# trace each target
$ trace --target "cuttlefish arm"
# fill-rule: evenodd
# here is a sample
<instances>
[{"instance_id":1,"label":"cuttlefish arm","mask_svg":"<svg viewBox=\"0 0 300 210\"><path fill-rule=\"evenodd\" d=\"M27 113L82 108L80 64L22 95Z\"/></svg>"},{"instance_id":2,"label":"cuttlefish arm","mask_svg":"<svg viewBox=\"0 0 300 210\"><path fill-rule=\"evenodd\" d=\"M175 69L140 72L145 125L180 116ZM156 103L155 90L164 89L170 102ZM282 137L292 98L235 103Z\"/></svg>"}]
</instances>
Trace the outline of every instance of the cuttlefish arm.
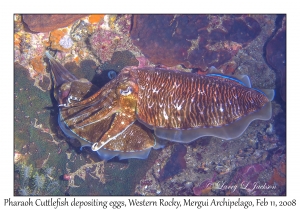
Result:
<instances>
[{"instance_id":1,"label":"cuttlefish arm","mask_svg":"<svg viewBox=\"0 0 300 210\"><path fill-rule=\"evenodd\" d=\"M82 130L107 118L114 117L109 129L97 140L95 142L92 146L92 150L96 151L100 149L110 142L117 139L127 132L124 132L132 126L136 120L136 106L138 87L135 83L125 78L121 76L110 82L97 92L84 100L68 104L64 109L77 110L76 112L66 118L67 123L69 124L69 128L75 130Z\"/></svg>"},{"instance_id":2,"label":"cuttlefish arm","mask_svg":"<svg viewBox=\"0 0 300 210\"><path fill-rule=\"evenodd\" d=\"M73 123L73 125L69 127L72 128L83 128L89 125L96 123L109 117L110 117L117 112L118 112L118 108L116 102L113 102L110 106L98 107L90 107L86 109L83 108L80 112L79 110L75 115L70 116L67 120L71 120ZM73 109L76 108L78 107L73 107Z\"/></svg>"},{"instance_id":3,"label":"cuttlefish arm","mask_svg":"<svg viewBox=\"0 0 300 210\"><path fill-rule=\"evenodd\" d=\"M112 81L108 83L102 88L89 97L84 100L76 101L72 103L64 105L64 106L69 108L72 107L77 107L84 106L82 107L101 106L105 106L109 104L111 104L115 97L114 91L113 91L115 84L116 86L116 81Z\"/></svg>"},{"instance_id":4,"label":"cuttlefish arm","mask_svg":"<svg viewBox=\"0 0 300 210\"><path fill-rule=\"evenodd\" d=\"M115 140L125 132L135 121L136 120L135 115L130 115L122 113L116 113L116 115L109 130L103 135L99 141L93 144L91 148L92 148L93 151L96 151L100 149L104 146L111 141Z\"/></svg>"},{"instance_id":5,"label":"cuttlefish arm","mask_svg":"<svg viewBox=\"0 0 300 210\"><path fill-rule=\"evenodd\" d=\"M79 79L77 78L71 73L53 57L51 55L47 50L45 54L46 55L50 62L51 66L51 72L52 80L54 84L54 96L58 103L58 107L65 107L72 103L74 101L79 101L83 98L88 94L90 94L96 91L96 87L90 82L87 79L83 78Z\"/></svg>"},{"instance_id":6,"label":"cuttlefish arm","mask_svg":"<svg viewBox=\"0 0 300 210\"><path fill-rule=\"evenodd\" d=\"M117 156L121 159L132 158L141 158L143 159L147 157L152 147L162 147L157 144L153 134L141 124L137 122L135 117L137 92L137 86L133 83L128 82L127 77L129 75L124 74L108 83L102 88L95 92L91 89L95 88L90 82L85 79L78 79L73 75L47 52L46 54L50 61L52 69L51 73L53 80L56 94L56 98L59 104L59 124L61 128L67 136L78 139L81 143L82 147L89 146L98 153L101 158L107 160Z\"/></svg>"},{"instance_id":7,"label":"cuttlefish arm","mask_svg":"<svg viewBox=\"0 0 300 210\"><path fill-rule=\"evenodd\" d=\"M50 53L47 51L46 50L45 54L49 60L51 64L52 70L52 79L53 77L55 87L58 87L65 83L74 81L78 80L75 76L68 71L63 65L56 61L54 57L52 57Z\"/></svg>"}]
</instances>

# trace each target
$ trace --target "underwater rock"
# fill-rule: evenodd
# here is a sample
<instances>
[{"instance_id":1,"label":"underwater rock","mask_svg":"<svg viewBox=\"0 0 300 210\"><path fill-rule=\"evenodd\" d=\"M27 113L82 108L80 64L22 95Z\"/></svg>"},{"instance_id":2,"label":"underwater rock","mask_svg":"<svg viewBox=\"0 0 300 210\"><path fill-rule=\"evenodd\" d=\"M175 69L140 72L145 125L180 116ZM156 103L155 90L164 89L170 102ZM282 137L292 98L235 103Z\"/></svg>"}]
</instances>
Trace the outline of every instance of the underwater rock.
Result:
<instances>
[{"instance_id":1,"label":"underwater rock","mask_svg":"<svg viewBox=\"0 0 300 210\"><path fill-rule=\"evenodd\" d=\"M173 148L172 153L170 158L163 169L159 172L160 176L158 180L163 181L172 177L181 172L186 168L186 162L184 158L187 152L187 148L184 145L180 144L176 144Z\"/></svg>"},{"instance_id":2,"label":"underwater rock","mask_svg":"<svg viewBox=\"0 0 300 210\"><path fill-rule=\"evenodd\" d=\"M273 185L275 183L281 187L284 186L286 186L286 165L285 160L284 162L280 162L279 166L278 167L273 169L273 173L272 176L268 182L268 184L272 184Z\"/></svg>"},{"instance_id":3,"label":"underwater rock","mask_svg":"<svg viewBox=\"0 0 300 210\"><path fill-rule=\"evenodd\" d=\"M286 66L286 27L285 16L282 21L282 25L280 29L276 32L275 36L267 43L266 50L266 57L268 64L272 66L275 69L280 71L285 70Z\"/></svg>"},{"instance_id":4,"label":"underwater rock","mask_svg":"<svg viewBox=\"0 0 300 210\"><path fill-rule=\"evenodd\" d=\"M14 40L14 62L18 63L25 68L29 70L30 76L31 78L35 79L35 84L41 75L47 75L45 68L46 64L44 62L43 58L45 49L49 46L48 44L49 38L49 34L43 33L35 34L22 31L15 33Z\"/></svg>"},{"instance_id":5,"label":"underwater rock","mask_svg":"<svg viewBox=\"0 0 300 210\"><path fill-rule=\"evenodd\" d=\"M214 173L212 177L212 178L207 179L203 181L200 185L193 187L193 191L194 195L205 195L209 193L211 191L213 183L215 182L216 178L216 173Z\"/></svg>"},{"instance_id":6,"label":"underwater rock","mask_svg":"<svg viewBox=\"0 0 300 210\"><path fill-rule=\"evenodd\" d=\"M43 74L45 70L45 66L43 61L43 57L42 56L38 56L34 58L29 61L29 63L37 73L42 74Z\"/></svg>"},{"instance_id":7,"label":"underwater rock","mask_svg":"<svg viewBox=\"0 0 300 210\"><path fill-rule=\"evenodd\" d=\"M260 189L256 189L255 187L259 182L259 178L263 171L267 168L266 164L254 163L256 164L252 164L244 166L238 169L236 173L234 175L229 185L235 185L240 183L241 187L240 191L244 191L247 195L260 195L261 192Z\"/></svg>"},{"instance_id":8,"label":"underwater rock","mask_svg":"<svg viewBox=\"0 0 300 210\"><path fill-rule=\"evenodd\" d=\"M276 33L272 39L267 43L266 48L266 59L268 64L275 69L276 69L281 78L281 86L280 93L281 97L285 102L286 98L286 17L284 16L281 23L281 26Z\"/></svg>"},{"instance_id":9,"label":"underwater rock","mask_svg":"<svg viewBox=\"0 0 300 210\"><path fill-rule=\"evenodd\" d=\"M133 25L130 34L134 44L139 47L144 55L152 62L156 64L162 64L168 66L173 66L181 64L188 68L197 68L206 71L208 67L212 66L219 67L230 60L241 48L245 46L260 34L261 29L259 23L252 17L241 15L153 15L133 15Z\"/></svg>"},{"instance_id":10,"label":"underwater rock","mask_svg":"<svg viewBox=\"0 0 300 210\"><path fill-rule=\"evenodd\" d=\"M118 51L114 52L110 61L107 61L105 62L100 66L101 70L113 70L117 72L121 71L124 67L129 66L138 66L139 62L135 57L130 51L126 50L127 51Z\"/></svg>"},{"instance_id":11,"label":"underwater rock","mask_svg":"<svg viewBox=\"0 0 300 210\"><path fill-rule=\"evenodd\" d=\"M35 14L33 15L22 15L24 23L26 23L29 29L34 32L48 32L59 28L66 27L75 21L83 17L87 16L86 14L76 15L67 14L67 15L46 14L38 15L39 14Z\"/></svg>"}]
</instances>

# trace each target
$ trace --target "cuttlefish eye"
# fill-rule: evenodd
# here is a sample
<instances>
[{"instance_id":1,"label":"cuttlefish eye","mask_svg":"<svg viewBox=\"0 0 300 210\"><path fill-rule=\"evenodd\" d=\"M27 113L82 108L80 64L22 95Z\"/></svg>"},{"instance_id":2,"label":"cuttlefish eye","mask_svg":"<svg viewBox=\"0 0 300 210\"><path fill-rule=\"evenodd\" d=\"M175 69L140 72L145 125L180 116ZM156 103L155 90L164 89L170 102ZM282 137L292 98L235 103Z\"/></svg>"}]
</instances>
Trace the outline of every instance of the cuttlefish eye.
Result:
<instances>
[{"instance_id":1,"label":"cuttlefish eye","mask_svg":"<svg viewBox=\"0 0 300 210\"><path fill-rule=\"evenodd\" d=\"M121 90L123 89L120 90L120 94L124 96L130 95L132 92L132 87L129 86L129 88L128 86L126 90Z\"/></svg>"},{"instance_id":2,"label":"cuttlefish eye","mask_svg":"<svg viewBox=\"0 0 300 210\"><path fill-rule=\"evenodd\" d=\"M112 70L108 72L108 75L109 79L114 79L117 75L118 74L114 71Z\"/></svg>"}]
</instances>

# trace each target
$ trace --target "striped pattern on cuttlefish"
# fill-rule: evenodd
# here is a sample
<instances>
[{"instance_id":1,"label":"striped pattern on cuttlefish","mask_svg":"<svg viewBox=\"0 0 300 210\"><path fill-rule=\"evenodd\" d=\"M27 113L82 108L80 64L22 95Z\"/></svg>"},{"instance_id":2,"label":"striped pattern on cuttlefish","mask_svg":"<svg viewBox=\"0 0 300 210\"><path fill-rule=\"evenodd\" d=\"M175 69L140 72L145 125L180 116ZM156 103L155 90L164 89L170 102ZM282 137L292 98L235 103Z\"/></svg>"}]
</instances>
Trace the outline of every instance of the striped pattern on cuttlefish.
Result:
<instances>
[{"instance_id":1,"label":"striped pattern on cuttlefish","mask_svg":"<svg viewBox=\"0 0 300 210\"><path fill-rule=\"evenodd\" d=\"M152 148L161 148L158 139L165 139L183 143L187 143L204 136L213 136L225 139L233 139L241 135L252 121L257 119L264 120L270 119L272 112L271 102L274 95L274 90L258 90L251 87L248 76L231 77L220 74L212 69L211 73L205 76L178 71L159 68L147 68L125 67L116 78L112 80L99 90L95 91L95 87L88 81L84 79L78 79L71 74L48 53L47 54L52 66L52 73L56 91L56 98L60 106L59 124L63 131L69 136L80 140L89 146L104 159L109 159L117 155L120 159L131 158L146 158Z\"/></svg>"}]
</instances>

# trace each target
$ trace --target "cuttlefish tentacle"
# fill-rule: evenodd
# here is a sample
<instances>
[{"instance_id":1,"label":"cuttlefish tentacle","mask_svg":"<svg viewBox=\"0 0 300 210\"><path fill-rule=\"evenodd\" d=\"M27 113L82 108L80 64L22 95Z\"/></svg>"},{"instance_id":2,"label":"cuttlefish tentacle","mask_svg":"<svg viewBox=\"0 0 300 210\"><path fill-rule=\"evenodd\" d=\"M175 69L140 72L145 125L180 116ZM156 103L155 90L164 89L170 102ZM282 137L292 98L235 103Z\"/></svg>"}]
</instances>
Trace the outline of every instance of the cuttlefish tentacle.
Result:
<instances>
[{"instance_id":1,"label":"cuttlefish tentacle","mask_svg":"<svg viewBox=\"0 0 300 210\"><path fill-rule=\"evenodd\" d=\"M103 106L106 102L106 104L112 103L112 102L114 99L114 93L112 90L114 89L115 83L113 82L109 83L108 82L105 86L95 93L89 97L84 100L74 102L68 105L68 107L76 107L83 106L87 107L97 105ZM103 101L103 105L101 104Z\"/></svg>"},{"instance_id":2,"label":"cuttlefish tentacle","mask_svg":"<svg viewBox=\"0 0 300 210\"><path fill-rule=\"evenodd\" d=\"M77 80L77 78L72 74L63 66L52 57L48 51L46 51L45 54L50 61L52 68L52 77L54 81L55 87L57 87L67 82L69 82Z\"/></svg>"},{"instance_id":3,"label":"cuttlefish tentacle","mask_svg":"<svg viewBox=\"0 0 300 210\"><path fill-rule=\"evenodd\" d=\"M119 108L117 101L116 95L113 87L109 87L109 89L103 88L99 91L84 100L77 101L73 101L64 108L73 109L78 110L71 115L65 120L72 120L72 127L80 128L97 122L109 117L114 113L118 112Z\"/></svg>"},{"instance_id":4,"label":"cuttlefish tentacle","mask_svg":"<svg viewBox=\"0 0 300 210\"><path fill-rule=\"evenodd\" d=\"M89 104L80 104L78 103L82 101L77 101L72 103L72 106L68 106L64 108L72 109L76 109L77 111L72 114L74 115L70 115L67 119L73 118L74 119L79 119L75 121L76 123L80 120L82 120L89 117L95 117L94 114L101 115L101 114L97 112L105 113L109 113L108 109L112 109L116 110L116 100L113 98L116 96L110 95L103 95L102 97L96 100L92 101L91 100ZM94 118L95 119L90 119L92 120L96 119ZM73 104L77 103L76 104L76 105Z\"/></svg>"},{"instance_id":5,"label":"cuttlefish tentacle","mask_svg":"<svg viewBox=\"0 0 300 210\"><path fill-rule=\"evenodd\" d=\"M104 119L116 113L123 113L122 117L125 116L131 116L132 120L134 115L135 117L136 97L132 95L133 91L137 92L137 88L134 83L127 83L119 85L115 94L104 95L100 96L98 93L97 96L94 95L85 100L89 100L89 103L84 104L80 104L81 101L77 102L75 106L73 103L73 107L85 106L84 108L76 114L71 117L74 121L74 127L81 128L91 124L95 123ZM126 123L126 119L119 122L123 123L122 124ZM104 91L101 92L104 93Z\"/></svg>"}]
</instances>

